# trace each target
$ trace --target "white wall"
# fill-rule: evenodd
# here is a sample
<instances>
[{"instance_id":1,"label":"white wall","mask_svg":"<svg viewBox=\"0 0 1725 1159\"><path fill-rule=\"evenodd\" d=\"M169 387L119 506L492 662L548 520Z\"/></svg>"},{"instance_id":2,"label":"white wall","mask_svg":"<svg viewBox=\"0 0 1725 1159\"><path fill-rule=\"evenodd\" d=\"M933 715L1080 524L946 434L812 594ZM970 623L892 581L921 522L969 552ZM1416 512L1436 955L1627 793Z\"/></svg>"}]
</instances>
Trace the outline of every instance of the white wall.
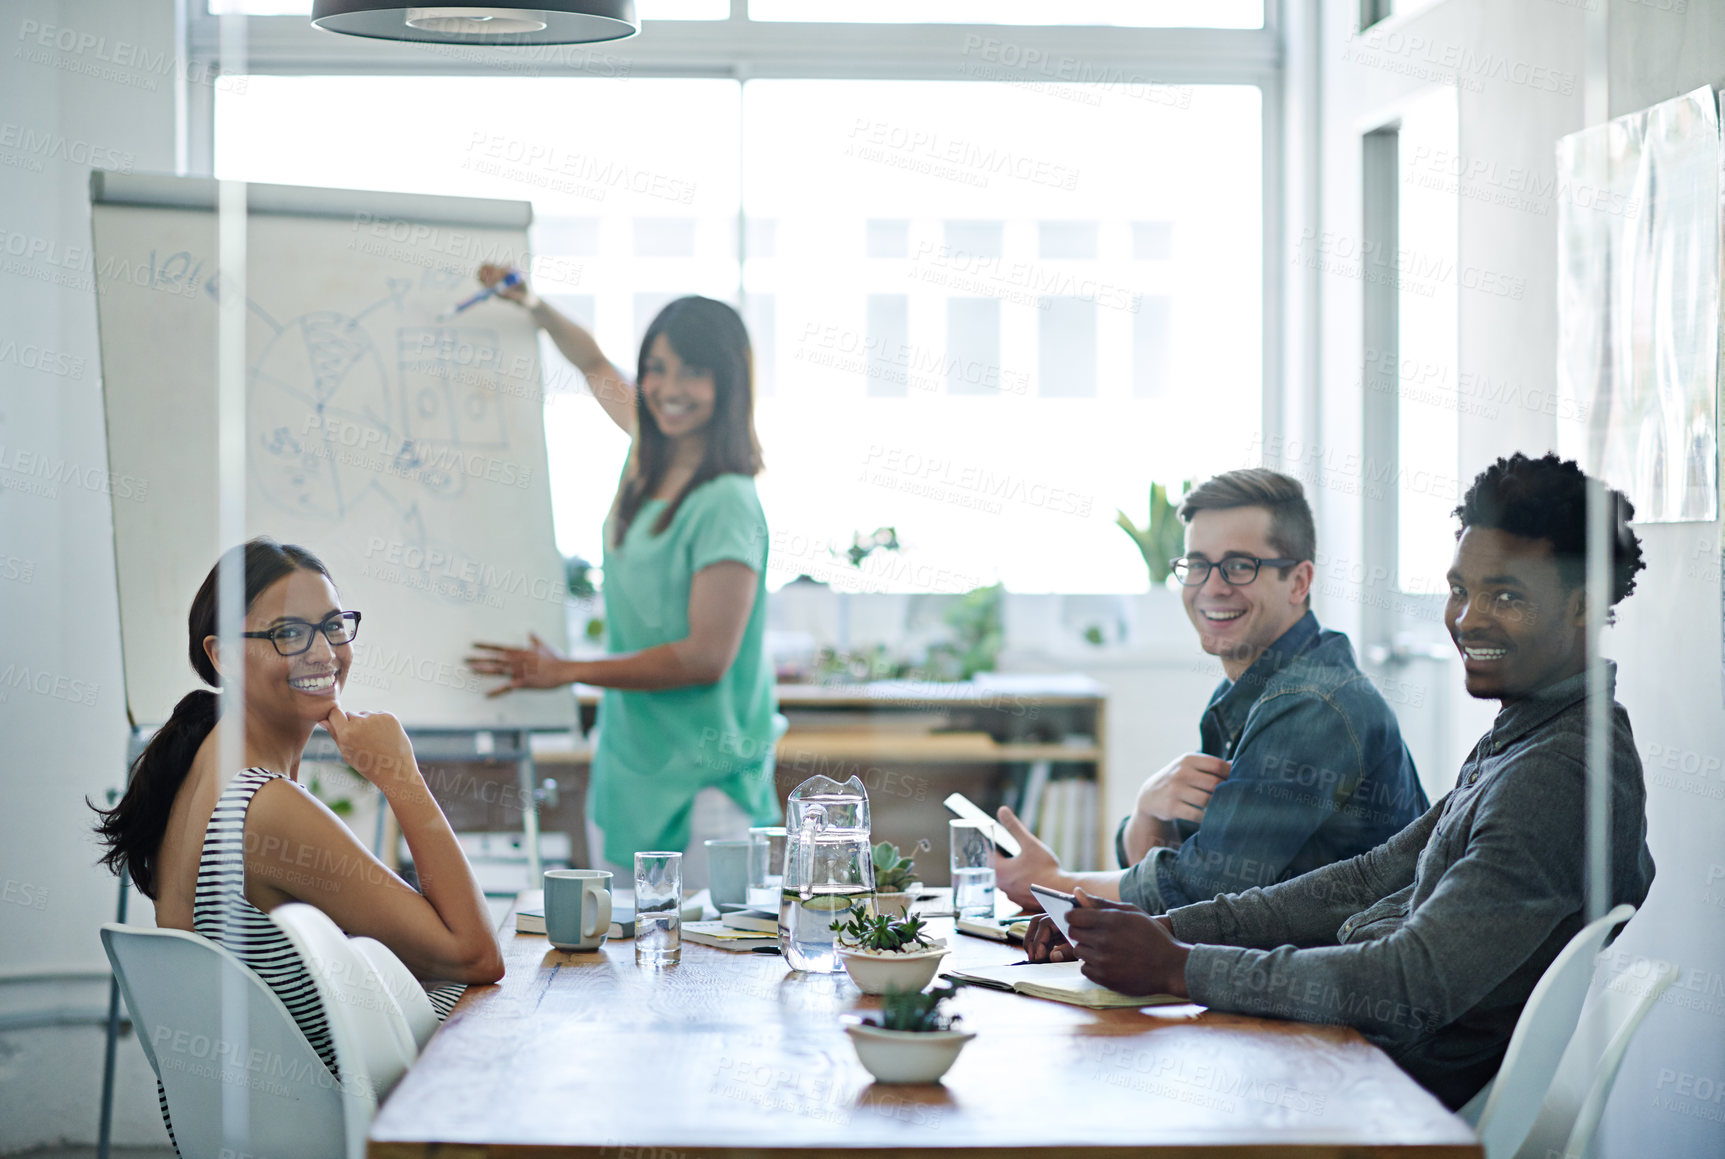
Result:
<instances>
[{"instance_id":1,"label":"white wall","mask_svg":"<svg viewBox=\"0 0 1725 1159\"><path fill-rule=\"evenodd\" d=\"M1606 959L1599 981L1656 957L1679 963L1685 971L1648 1019L1624 1066L1602 1129L1603 1156L1696 1156L1725 1154L1725 783L1725 712L1722 708L1718 524L1640 525L1649 566L1611 633L1607 650L1620 664L1619 699L1628 707L1647 771L1649 840L1659 871L1648 902ZM1322 0L1321 231L1336 239L1361 237L1361 133L1386 119L1400 102L1438 82L1452 84L1460 101L1460 161L1475 176L1461 197L1459 269L1488 271L1523 283L1519 296L1460 289L1458 373L1484 374L1542 393L1555 386L1557 205L1549 195L1528 196L1517 174L1553 175L1555 139L1582 127L1587 9L1600 5L1549 0L1448 0L1357 38L1358 0ZM1725 78L1725 4L1692 0L1609 0L1610 112L1616 116ZM1361 282L1327 272L1319 277L1320 357L1319 422L1323 442L1332 448L1360 448ZM1524 400L1460 419L1458 478L1466 481L1500 454L1556 450L1557 419ZM1318 489L1320 527L1338 550L1360 559L1359 501L1339 487ZM1342 600L1323 612L1339 628L1358 617ZM1475 734L1483 718L1477 709L1461 714L1460 726Z\"/></svg>"},{"instance_id":2,"label":"white wall","mask_svg":"<svg viewBox=\"0 0 1725 1159\"><path fill-rule=\"evenodd\" d=\"M106 964L95 929L114 914L116 879L97 869L84 800L123 783L126 727L117 645L117 615L93 294L90 290L88 180L91 166L171 171L175 160L174 0L9 0L0 18L0 376L0 800L0 1016L22 1010L106 1013ZM55 1139L94 1140L101 1075L101 1030L87 1018L82 1023L0 1034L0 1152ZM165 1145L149 1070L134 1041L127 1040L117 1140ZM85 975L57 983L18 980L22 975Z\"/></svg>"}]
</instances>

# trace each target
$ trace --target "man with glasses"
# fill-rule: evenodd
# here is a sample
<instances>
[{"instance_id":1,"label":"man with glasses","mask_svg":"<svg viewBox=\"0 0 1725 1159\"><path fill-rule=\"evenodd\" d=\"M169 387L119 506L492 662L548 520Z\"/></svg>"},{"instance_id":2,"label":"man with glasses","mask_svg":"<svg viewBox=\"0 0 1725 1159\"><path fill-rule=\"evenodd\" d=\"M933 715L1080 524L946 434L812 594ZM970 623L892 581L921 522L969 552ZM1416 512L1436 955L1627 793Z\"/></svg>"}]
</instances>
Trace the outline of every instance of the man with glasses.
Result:
<instances>
[{"instance_id":1,"label":"man with glasses","mask_svg":"<svg viewBox=\"0 0 1725 1159\"><path fill-rule=\"evenodd\" d=\"M1017 904L1035 910L1032 883L1070 893L1075 887L1155 913L1250 887L1271 884L1374 848L1424 812L1428 804L1390 706L1357 667L1347 636L1321 628L1309 608L1316 530L1299 481L1267 469L1244 469L1218 475L1186 494L1178 513L1186 525L1184 557L1172 562L1185 607L1205 652L1220 658L1225 675L1199 721L1200 750L1178 756L1146 781L1115 842L1122 871L1069 872L1007 807L998 816L1025 848L1018 857L993 859L999 885Z\"/></svg>"}]
</instances>

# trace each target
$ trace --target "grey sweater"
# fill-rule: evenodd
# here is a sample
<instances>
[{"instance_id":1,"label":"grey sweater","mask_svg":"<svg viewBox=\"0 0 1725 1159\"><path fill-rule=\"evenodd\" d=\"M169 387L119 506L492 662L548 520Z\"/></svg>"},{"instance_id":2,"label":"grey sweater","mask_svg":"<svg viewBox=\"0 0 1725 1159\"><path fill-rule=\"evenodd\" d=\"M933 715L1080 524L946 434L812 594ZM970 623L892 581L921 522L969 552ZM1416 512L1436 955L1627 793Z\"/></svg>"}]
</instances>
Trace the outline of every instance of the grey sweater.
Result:
<instances>
[{"instance_id":1,"label":"grey sweater","mask_svg":"<svg viewBox=\"0 0 1725 1159\"><path fill-rule=\"evenodd\" d=\"M1451 1108L1461 1107L1496 1072L1526 998L1548 965L1585 922L1585 676L1578 674L1504 708L1464 762L1455 789L1408 827L1374 850L1283 882L1172 910L1174 935L1195 945L1185 969L1192 1000L1220 1010L1356 1026ZM1655 874L1645 841L1644 784L1627 713L1613 701L1611 739L1610 904L1642 904Z\"/></svg>"}]
</instances>

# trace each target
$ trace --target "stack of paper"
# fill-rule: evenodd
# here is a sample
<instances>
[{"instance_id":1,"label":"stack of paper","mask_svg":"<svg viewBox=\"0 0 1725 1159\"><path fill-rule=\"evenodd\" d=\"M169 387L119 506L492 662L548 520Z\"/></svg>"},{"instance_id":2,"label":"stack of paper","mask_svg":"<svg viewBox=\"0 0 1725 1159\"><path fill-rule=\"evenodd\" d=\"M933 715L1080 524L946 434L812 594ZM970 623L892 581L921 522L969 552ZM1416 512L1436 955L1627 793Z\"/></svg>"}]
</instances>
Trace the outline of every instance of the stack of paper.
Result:
<instances>
[{"instance_id":1,"label":"stack of paper","mask_svg":"<svg viewBox=\"0 0 1725 1159\"><path fill-rule=\"evenodd\" d=\"M681 926L681 936L691 942L724 950L749 952L758 947L776 947L778 943L777 935L735 928L722 921L683 922Z\"/></svg>"}]
</instances>

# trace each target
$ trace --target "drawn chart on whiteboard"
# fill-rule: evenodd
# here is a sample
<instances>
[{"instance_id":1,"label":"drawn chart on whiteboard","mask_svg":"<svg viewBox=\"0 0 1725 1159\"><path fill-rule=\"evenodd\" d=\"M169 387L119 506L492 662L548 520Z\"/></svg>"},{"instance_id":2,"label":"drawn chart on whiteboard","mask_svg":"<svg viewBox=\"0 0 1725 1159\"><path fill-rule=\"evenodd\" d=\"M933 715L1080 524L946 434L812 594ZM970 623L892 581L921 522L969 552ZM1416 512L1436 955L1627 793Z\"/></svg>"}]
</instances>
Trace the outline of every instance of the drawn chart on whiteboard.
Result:
<instances>
[{"instance_id":1,"label":"drawn chart on whiteboard","mask_svg":"<svg viewBox=\"0 0 1725 1159\"><path fill-rule=\"evenodd\" d=\"M552 529L536 327L523 310L489 301L446 321L441 314L472 291L476 260L527 261L525 226L439 225L370 210L358 199L345 216L254 213L248 225L246 278L245 533L305 545L327 564L344 606L364 613L348 687L358 707L391 711L418 727L561 727L573 718L567 696L521 695L492 700L462 660L475 640L521 640L529 630L557 646L566 638L566 580ZM215 336L221 307L235 303L215 275L214 215L175 208L103 204L95 215L96 246L119 266L184 251L191 274L169 293L153 279L109 278L100 301L110 465L150 480L163 501L115 507L115 539L129 710L137 721L160 721L185 689L184 608L224 544L216 539ZM336 191L343 199L380 196Z\"/></svg>"},{"instance_id":2,"label":"drawn chart on whiteboard","mask_svg":"<svg viewBox=\"0 0 1725 1159\"><path fill-rule=\"evenodd\" d=\"M353 314L317 310L279 323L255 306L253 312L274 334L249 372L249 429L258 434L248 456L255 494L299 517L340 522L357 514L373 527L389 526L404 558L427 560L454 556L457 546L433 542L426 530L425 508L459 496L467 485L470 452L504 452L511 446L496 388L483 369L497 361L498 337L490 328L468 326L396 327L390 350L380 350L363 323L375 309L399 304L408 283L391 278L387 295ZM483 597L482 581L433 583L428 570L426 588L464 602ZM456 359L458 349L473 356Z\"/></svg>"}]
</instances>

